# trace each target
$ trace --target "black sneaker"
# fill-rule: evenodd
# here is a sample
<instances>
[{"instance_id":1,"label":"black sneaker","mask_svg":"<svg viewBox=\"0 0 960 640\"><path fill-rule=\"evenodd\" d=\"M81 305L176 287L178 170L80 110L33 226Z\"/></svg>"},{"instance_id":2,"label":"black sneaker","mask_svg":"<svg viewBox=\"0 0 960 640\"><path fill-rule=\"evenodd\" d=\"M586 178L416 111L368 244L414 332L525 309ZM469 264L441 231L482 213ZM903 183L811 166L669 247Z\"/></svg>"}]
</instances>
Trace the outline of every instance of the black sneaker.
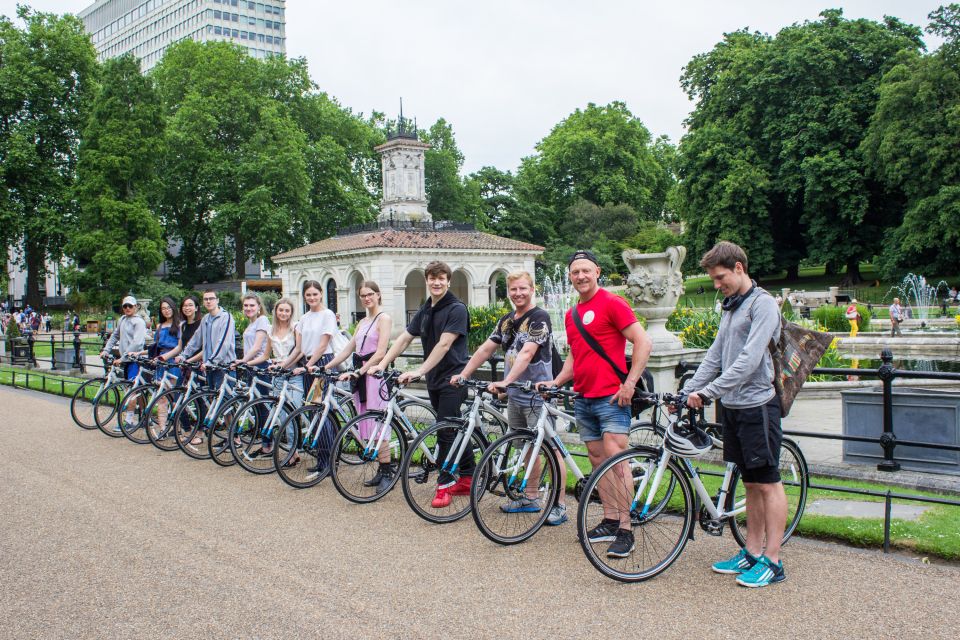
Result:
<instances>
[{"instance_id":1,"label":"black sneaker","mask_svg":"<svg viewBox=\"0 0 960 640\"><path fill-rule=\"evenodd\" d=\"M394 465L390 464L381 466L381 479L378 485L377 490L378 493L386 492L389 488L395 477L395 470Z\"/></svg>"},{"instance_id":2,"label":"black sneaker","mask_svg":"<svg viewBox=\"0 0 960 640\"><path fill-rule=\"evenodd\" d=\"M634 535L631 530L618 529L614 542L608 548L607 553L607 557L624 558L628 557L633 552L635 545Z\"/></svg>"},{"instance_id":3,"label":"black sneaker","mask_svg":"<svg viewBox=\"0 0 960 640\"><path fill-rule=\"evenodd\" d=\"M378 471L372 478L368 480L363 482L364 487L374 487L379 485L382 480L384 476L384 470L386 465L382 464L379 464Z\"/></svg>"},{"instance_id":4,"label":"black sneaker","mask_svg":"<svg viewBox=\"0 0 960 640\"><path fill-rule=\"evenodd\" d=\"M605 542L612 542L616 540L619 529L619 520L603 519L601 523L588 532L588 540L590 543Z\"/></svg>"}]
</instances>

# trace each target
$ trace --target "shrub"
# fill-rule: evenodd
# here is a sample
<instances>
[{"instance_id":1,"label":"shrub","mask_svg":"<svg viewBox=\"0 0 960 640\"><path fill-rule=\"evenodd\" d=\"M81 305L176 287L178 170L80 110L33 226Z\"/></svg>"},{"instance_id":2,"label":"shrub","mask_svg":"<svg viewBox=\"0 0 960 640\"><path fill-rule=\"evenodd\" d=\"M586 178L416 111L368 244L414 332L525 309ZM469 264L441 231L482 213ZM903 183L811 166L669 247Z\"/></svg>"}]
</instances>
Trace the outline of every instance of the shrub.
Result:
<instances>
[{"instance_id":1,"label":"shrub","mask_svg":"<svg viewBox=\"0 0 960 640\"><path fill-rule=\"evenodd\" d=\"M511 309L502 303L494 303L489 305L468 307L470 324L468 335L468 349L473 352L488 338L495 328L498 320Z\"/></svg>"},{"instance_id":2,"label":"shrub","mask_svg":"<svg viewBox=\"0 0 960 640\"><path fill-rule=\"evenodd\" d=\"M815 309L811 313L811 318L815 320L828 331L838 333L845 333L851 330L850 324L845 315L846 306L823 305ZM862 318L859 328L860 332L869 330L871 317L871 313L865 305L858 304L857 308Z\"/></svg>"},{"instance_id":3,"label":"shrub","mask_svg":"<svg viewBox=\"0 0 960 640\"><path fill-rule=\"evenodd\" d=\"M20 338L22 335L18 324L14 316L11 315L6 328L6 333L7 351L12 354L12 345L15 339Z\"/></svg>"}]
</instances>

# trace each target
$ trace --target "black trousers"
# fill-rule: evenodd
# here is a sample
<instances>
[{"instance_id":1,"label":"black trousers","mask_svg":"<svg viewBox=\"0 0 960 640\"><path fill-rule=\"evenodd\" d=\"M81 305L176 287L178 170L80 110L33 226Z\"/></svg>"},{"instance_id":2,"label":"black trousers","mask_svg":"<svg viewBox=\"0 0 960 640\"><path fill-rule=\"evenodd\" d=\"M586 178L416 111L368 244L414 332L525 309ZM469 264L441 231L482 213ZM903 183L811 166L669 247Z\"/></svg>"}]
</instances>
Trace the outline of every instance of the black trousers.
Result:
<instances>
[{"instance_id":1,"label":"black trousers","mask_svg":"<svg viewBox=\"0 0 960 640\"><path fill-rule=\"evenodd\" d=\"M467 396L467 389L447 384L441 388L428 390L430 404L437 413L438 422L450 418L460 418L461 407ZM444 460L449 453L457 432L453 429L441 429L436 436L439 446L439 461ZM476 462L471 454L460 461L461 466L459 468L461 476L472 476ZM439 484L447 484L453 481L453 477L444 471L438 480Z\"/></svg>"}]
</instances>

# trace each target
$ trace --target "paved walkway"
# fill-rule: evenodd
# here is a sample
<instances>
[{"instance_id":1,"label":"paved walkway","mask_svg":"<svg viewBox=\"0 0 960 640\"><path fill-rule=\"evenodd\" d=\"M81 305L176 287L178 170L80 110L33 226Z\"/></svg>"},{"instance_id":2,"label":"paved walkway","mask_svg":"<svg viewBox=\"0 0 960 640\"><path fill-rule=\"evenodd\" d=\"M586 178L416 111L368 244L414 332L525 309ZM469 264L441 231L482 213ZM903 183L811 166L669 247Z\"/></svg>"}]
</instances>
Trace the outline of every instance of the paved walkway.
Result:
<instances>
[{"instance_id":1,"label":"paved walkway","mask_svg":"<svg viewBox=\"0 0 960 640\"><path fill-rule=\"evenodd\" d=\"M0 391L0 505L0 586L0 638L425 638L457 636L476 638L621 638L647 634L659 638L742 638L746 626L748 635L830 638L956 638L949 612L960 597L960 566L927 565L910 558L797 539L785 549L788 582L761 591L747 590L707 569L711 560L734 551L733 540L699 536L668 572L642 585L622 585L602 577L584 560L571 525L544 530L529 543L502 549L480 536L470 519L446 526L433 526L412 515L398 491L373 505L355 506L340 498L328 481L311 490L293 491L271 476L262 477L115 439L73 427L65 399L2 387Z\"/></svg>"}]
</instances>

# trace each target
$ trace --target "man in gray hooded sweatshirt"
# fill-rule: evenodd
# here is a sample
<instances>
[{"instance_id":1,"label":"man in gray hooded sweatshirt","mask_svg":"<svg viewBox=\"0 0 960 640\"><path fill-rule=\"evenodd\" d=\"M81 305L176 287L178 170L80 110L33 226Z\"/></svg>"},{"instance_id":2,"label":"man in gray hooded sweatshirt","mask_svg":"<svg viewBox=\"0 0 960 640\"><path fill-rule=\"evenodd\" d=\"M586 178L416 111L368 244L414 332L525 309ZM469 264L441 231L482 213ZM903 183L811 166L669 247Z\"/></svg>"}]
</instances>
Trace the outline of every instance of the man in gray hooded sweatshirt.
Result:
<instances>
[{"instance_id":1,"label":"man in gray hooded sweatshirt","mask_svg":"<svg viewBox=\"0 0 960 640\"><path fill-rule=\"evenodd\" d=\"M785 580L785 575L779 553L786 522L787 502L779 471L779 454L782 438L780 404L773 384L774 368L768 345L780 337L781 317L775 299L754 283L747 272L747 255L740 246L729 242L720 242L704 255L700 263L724 296L721 320L716 338L694 376L684 387L690 407L701 408L704 399L721 400L722 406L724 460L736 463L740 468L746 492L747 539L745 548L732 558L713 565L713 571L737 575L737 584L749 587L761 587Z\"/></svg>"},{"instance_id":2,"label":"man in gray hooded sweatshirt","mask_svg":"<svg viewBox=\"0 0 960 640\"><path fill-rule=\"evenodd\" d=\"M182 357L192 362L199 359L201 348L203 362L220 366L229 366L236 358L236 333L234 320L231 314L220 308L217 292L210 290L203 292L203 304L208 313L204 316L198 329L183 350ZM209 372L207 376L208 386L215 389L219 387L223 380L223 372Z\"/></svg>"}]
</instances>

